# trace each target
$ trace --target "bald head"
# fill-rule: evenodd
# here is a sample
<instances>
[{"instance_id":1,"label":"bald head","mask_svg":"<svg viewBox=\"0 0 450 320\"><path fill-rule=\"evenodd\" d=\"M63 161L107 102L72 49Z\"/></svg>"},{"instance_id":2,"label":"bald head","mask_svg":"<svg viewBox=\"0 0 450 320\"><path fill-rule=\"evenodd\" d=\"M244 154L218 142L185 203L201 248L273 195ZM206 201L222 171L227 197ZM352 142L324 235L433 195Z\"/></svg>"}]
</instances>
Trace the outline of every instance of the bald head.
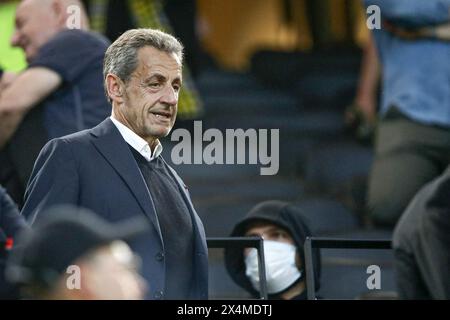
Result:
<instances>
[{"instance_id":1,"label":"bald head","mask_svg":"<svg viewBox=\"0 0 450 320\"><path fill-rule=\"evenodd\" d=\"M28 62L31 62L38 52L40 48L59 32L67 28L71 27L71 25L78 26L82 29L88 29L88 20L82 3L78 0L22 0L17 9L15 22L16 26L15 32L11 40L13 46L21 47L25 52Z\"/></svg>"},{"instance_id":2,"label":"bald head","mask_svg":"<svg viewBox=\"0 0 450 320\"><path fill-rule=\"evenodd\" d=\"M27 9L28 10L32 10L30 9L37 10L47 10L49 9L52 2L52 0L21 0L19 4L17 10Z\"/></svg>"},{"instance_id":3,"label":"bald head","mask_svg":"<svg viewBox=\"0 0 450 320\"><path fill-rule=\"evenodd\" d=\"M78 7L83 7L82 1L78 0L21 0L19 6L30 6L28 5L34 6L39 6L45 8L43 9L47 9L54 3L58 3L63 6L67 7L71 5L80 6Z\"/></svg>"},{"instance_id":4,"label":"bald head","mask_svg":"<svg viewBox=\"0 0 450 320\"><path fill-rule=\"evenodd\" d=\"M67 26L68 20L72 18L79 18L80 22L80 28L83 30L89 30L89 23L86 11L82 1L78 0L22 0L19 5L18 10L22 8L36 10L52 11L59 16L63 26ZM79 17L75 17L75 15L79 15Z\"/></svg>"}]
</instances>

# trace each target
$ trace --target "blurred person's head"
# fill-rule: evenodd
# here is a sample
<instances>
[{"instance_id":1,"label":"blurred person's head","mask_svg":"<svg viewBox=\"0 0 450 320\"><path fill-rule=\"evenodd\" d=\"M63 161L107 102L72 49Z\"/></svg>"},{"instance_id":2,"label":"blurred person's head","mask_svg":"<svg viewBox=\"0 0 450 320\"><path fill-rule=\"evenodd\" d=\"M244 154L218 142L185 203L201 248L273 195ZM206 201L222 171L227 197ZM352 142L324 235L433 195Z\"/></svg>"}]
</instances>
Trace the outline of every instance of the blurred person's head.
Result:
<instances>
[{"instance_id":1,"label":"blurred person's head","mask_svg":"<svg viewBox=\"0 0 450 320\"><path fill-rule=\"evenodd\" d=\"M183 47L181 43L172 36L159 30L147 29L132 29L120 36L106 51L104 62L104 72L105 90L108 98L112 104L112 112L115 118L121 122L149 143L152 148L159 138L167 136L175 123L179 93L182 85L182 71Z\"/></svg>"},{"instance_id":2,"label":"blurred person's head","mask_svg":"<svg viewBox=\"0 0 450 320\"><path fill-rule=\"evenodd\" d=\"M263 237L264 243L264 251L267 287L269 298L289 300L299 298L306 298L305 272L303 246L306 239L311 233L305 218L299 210L293 206L281 201L267 201L259 204L250 210L246 217L237 224L232 231L231 236ZM225 261L227 269L230 275L237 284L245 289L255 297L259 296L260 285L257 249L252 248L240 249L227 249L225 251ZM318 252L314 252L314 263L319 269L320 259ZM315 274L317 285L319 285L319 271Z\"/></svg>"},{"instance_id":3,"label":"blurred person's head","mask_svg":"<svg viewBox=\"0 0 450 320\"><path fill-rule=\"evenodd\" d=\"M87 210L64 206L50 209L45 218L30 230L25 231L18 237L18 245L9 258L6 273L8 279L19 286L23 297L33 299L77 299L81 300L128 299L142 299L147 288L145 282L138 273L138 259L124 241L140 235L147 230L147 225L141 220L133 220L115 225L108 224Z\"/></svg>"},{"instance_id":4,"label":"blurred person's head","mask_svg":"<svg viewBox=\"0 0 450 320\"><path fill-rule=\"evenodd\" d=\"M81 29L88 29L88 23L85 11L81 1L77 0L22 0L17 8L15 20L16 28L11 40L12 46L20 47L24 50L27 61L30 63L37 54L42 46L45 44L59 32L67 28L68 20L73 11L67 9L71 6L78 6L80 15Z\"/></svg>"}]
</instances>

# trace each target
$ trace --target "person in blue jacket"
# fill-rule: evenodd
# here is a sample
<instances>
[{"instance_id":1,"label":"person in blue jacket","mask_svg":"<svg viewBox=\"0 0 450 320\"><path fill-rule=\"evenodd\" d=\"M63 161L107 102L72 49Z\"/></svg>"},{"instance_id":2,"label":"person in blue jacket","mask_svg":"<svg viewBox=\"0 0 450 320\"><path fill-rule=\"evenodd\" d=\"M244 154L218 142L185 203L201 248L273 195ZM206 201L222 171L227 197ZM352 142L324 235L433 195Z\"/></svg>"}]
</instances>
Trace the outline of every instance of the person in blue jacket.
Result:
<instances>
[{"instance_id":1,"label":"person in blue jacket","mask_svg":"<svg viewBox=\"0 0 450 320\"><path fill-rule=\"evenodd\" d=\"M441 174L450 163L450 66L448 62L450 55L450 41L446 38L444 30L450 21L450 0L364 0L371 19L379 18L379 29L372 30L380 62L382 79L381 102L376 143L376 153L369 181L368 204L370 216L376 225L393 228L410 201L421 187Z\"/></svg>"}]
</instances>

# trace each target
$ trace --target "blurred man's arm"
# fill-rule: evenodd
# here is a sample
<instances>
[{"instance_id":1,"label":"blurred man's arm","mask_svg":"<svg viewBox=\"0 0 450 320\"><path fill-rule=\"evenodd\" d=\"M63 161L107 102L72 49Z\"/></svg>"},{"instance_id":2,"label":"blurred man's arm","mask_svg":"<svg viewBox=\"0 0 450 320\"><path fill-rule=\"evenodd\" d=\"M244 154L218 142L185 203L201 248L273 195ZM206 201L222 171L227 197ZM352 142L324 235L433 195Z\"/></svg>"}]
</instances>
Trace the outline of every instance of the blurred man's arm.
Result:
<instances>
[{"instance_id":1,"label":"blurred man's arm","mask_svg":"<svg viewBox=\"0 0 450 320\"><path fill-rule=\"evenodd\" d=\"M7 143L14 133L25 115L29 110L58 88L62 82L61 77L55 72L47 68L35 67L26 70L19 75L13 82L1 91L0 98L0 149Z\"/></svg>"},{"instance_id":2,"label":"blurred man's arm","mask_svg":"<svg viewBox=\"0 0 450 320\"><path fill-rule=\"evenodd\" d=\"M377 116L377 90L380 77L380 64L375 43L371 34L370 33L368 43L364 48L364 52L356 95L354 102L353 109L348 111L346 115L346 119L349 124L357 120L355 112L359 112L369 124L374 124Z\"/></svg>"},{"instance_id":3,"label":"blurred man's arm","mask_svg":"<svg viewBox=\"0 0 450 320\"><path fill-rule=\"evenodd\" d=\"M446 23L450 21L450 0L413 0L365 0L364 2L367 7L371 5L377 5L380 9L381 18L396 24L400 24L404 27L420 27Z\"/></svg>"}]
</instances>

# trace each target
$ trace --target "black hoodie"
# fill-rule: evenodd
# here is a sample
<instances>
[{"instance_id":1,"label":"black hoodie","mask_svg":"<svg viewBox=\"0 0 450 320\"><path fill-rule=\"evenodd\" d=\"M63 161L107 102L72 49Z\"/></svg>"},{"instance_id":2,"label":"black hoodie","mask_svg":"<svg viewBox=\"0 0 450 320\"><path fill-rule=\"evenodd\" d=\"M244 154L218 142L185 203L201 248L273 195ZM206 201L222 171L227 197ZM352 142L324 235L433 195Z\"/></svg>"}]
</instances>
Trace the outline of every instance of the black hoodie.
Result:
<instances>
[{"instance_id":1,"label":"black hoodie","mask_svg":"<svg viewBox=\"0 0 450 320\"><path fill-rule=\"evenodd\" d=\"M285 202L279 201L266 201L257 205L249 211L247 215L239 222L235 226L231 234L232 237L244 236L248 228L249 224L258 221L267 221L279 226L289 231L294 240L303 265L303 267L305 262L304 255L304 243L307 237L312 235L306 218L299 209ZM246 268L242 249L225 249L225 264L228 272L236 284L248 291L255 297L260 295L254 288L245 273ZM316 290L318 290L320 285L320 256L319 252L316 248L313 252L315 275ZM306 277L302 276L303 280Z\"/></svg>"}]
</instances>

